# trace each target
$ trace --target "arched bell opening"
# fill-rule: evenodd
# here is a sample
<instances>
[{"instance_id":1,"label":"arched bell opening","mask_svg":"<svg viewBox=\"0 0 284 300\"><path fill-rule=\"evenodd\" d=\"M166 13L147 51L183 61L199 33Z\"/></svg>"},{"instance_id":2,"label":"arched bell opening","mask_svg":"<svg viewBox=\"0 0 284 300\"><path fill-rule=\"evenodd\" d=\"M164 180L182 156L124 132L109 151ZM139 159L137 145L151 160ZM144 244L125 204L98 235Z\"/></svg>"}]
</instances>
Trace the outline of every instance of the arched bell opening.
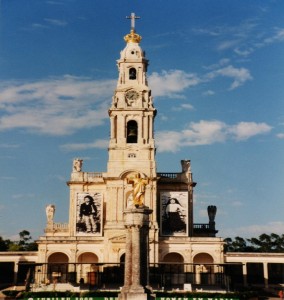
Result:
<instances>
[{"instance_id":1,"label":"arched bell opening","mask_svg":"<svg viewBox=\"0 0 284 300\"><path fill-rule=\"evenodd\" d=\"M137 143L138 139L138 126L136 121L132 120L127 123L127 143Z\"/></svg>"},{"instance_id":2,"label":"arched bell opening","mask_svg":"<svg viewBox=\"0 0 284 300\"><path fill-rule=\"evenodd\" d=\"M135 68L130 68L129 71L129 80L135 80L136 78L136 74L137 72Z\"/></svg>"}]
</instances>

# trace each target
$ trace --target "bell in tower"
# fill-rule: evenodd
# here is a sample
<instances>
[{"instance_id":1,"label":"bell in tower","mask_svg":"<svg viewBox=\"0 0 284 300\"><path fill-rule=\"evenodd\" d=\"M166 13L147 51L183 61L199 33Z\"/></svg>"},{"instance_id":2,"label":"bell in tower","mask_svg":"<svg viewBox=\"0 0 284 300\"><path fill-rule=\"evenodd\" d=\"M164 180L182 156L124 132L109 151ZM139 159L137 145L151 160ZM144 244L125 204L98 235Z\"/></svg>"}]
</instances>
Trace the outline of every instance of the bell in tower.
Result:
<instances>
[{"instance_id":1,"label":"bell in tower","mask_svg":"<svg viewBox=\"0 0 284 300\"><path fill-rule=\"evenodd\" d=\"M136 121L135 121L132 120L127 123L127 143L137 143L138 138L137 125Z\"/></svg>"},{"instance_id":2,"label":"bell in tower","mask_svg":"<svg viewBox=\"0 0 284 300\"><path fill-rule=\"evenodd\" d=\"M136 69L134 68L130 68L129 73L129 79L131 80L135 80L136 78Z\"/></svg>"}]
</instances>

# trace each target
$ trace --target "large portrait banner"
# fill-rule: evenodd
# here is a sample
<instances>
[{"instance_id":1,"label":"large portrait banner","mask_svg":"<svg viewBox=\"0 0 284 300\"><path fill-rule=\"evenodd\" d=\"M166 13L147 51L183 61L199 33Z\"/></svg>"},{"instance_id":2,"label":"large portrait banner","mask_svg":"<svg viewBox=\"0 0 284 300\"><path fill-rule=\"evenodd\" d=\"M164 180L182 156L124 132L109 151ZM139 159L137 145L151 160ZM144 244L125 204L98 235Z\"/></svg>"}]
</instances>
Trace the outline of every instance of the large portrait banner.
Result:
<instances>
[{"instance_id":1,"label":"large portrait banner","mask_svg":"<svg viewBox=\"0 0 284 300\"><path fill-rule=\"evenodd\" d=\"M166 192L160 192L160 217L161 231L161 235L168 236L188 236L188 192L164 191Z\"/></svg>"},{"instance_id":2,"label":"large portrait banner","mask_svg":"<svg viewBox=\"0 0 284 300\"><path fill-rule=\"evenodd\" d=\"M102 198L102 193L78 193L76 201L76 235L84 236L89 235L102 235L102 215L103 215L102 211L103 205Z\"/></svg>"}]
</instances>

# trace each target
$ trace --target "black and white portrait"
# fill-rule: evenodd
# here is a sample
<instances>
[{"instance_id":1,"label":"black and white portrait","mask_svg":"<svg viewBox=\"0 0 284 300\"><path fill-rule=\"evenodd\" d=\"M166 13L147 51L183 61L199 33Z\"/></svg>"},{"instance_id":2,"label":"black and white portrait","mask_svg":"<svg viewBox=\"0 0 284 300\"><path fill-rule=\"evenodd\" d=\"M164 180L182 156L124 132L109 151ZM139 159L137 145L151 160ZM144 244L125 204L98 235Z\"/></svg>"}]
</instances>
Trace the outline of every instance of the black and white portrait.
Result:
<instances>
[{"instance_id":1,"label":"black and white portrait","mask_svg":"<svg viewBox=\"0 0 284 300\"><path fill-rule=\"evenodd\" d=\"M76 235L101 235L101 229L102 219L101 221L102 213L102 193L97 193L89 194L83 193L77 195L76 208Z\"/></svg>"},{"instance_id":2,"label":"black and white portrait","mask_svg":"<svg viewBox=\"0 0 284 300\"><path fill-rule=\"evenodd\" d=\"M161 213L160 217L161 225L161 231L162 235L171 236L181 235L187 236L188 232L188 226L187 222L188 218L188 192L160 192Z\"/></svg>"}]
</instances>

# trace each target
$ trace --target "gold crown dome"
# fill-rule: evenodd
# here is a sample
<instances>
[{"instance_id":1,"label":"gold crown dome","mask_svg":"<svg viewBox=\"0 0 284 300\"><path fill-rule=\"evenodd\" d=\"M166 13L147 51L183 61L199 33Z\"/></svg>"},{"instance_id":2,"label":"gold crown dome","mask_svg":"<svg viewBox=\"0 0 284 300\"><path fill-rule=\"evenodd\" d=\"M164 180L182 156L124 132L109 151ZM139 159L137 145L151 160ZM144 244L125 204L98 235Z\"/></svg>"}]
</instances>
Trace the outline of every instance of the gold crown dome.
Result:
<instances>
[{"instance_id":1,"label":"gold crown dome","mask_svg":"<svg viewBox=\"0 0 284 300\"><path fill-rule=\"evenodd\" d=\"M142 37L138 34L136 33L134 29L131 29L130 33L124 36L124 40L128 43L132 42L133 43L139 43L142 39Z\"/></svg>"}]
</instances>

